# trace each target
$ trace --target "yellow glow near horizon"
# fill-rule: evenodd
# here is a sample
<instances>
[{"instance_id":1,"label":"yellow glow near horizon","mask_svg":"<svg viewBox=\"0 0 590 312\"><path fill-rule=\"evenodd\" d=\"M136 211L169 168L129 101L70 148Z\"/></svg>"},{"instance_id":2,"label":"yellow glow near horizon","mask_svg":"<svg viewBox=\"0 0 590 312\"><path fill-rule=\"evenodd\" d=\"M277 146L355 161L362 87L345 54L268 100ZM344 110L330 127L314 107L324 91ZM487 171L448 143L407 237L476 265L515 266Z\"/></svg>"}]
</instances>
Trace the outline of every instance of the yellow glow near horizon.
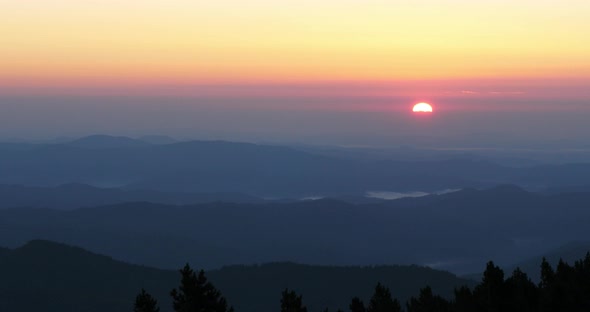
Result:
<instances>
[{"instance_id":1,"label":"yellow glow near horizon","mask_svg":"<svg viewBox=\"0 0 590 312\"><path fill-rule=\"evenodd\" d=\"M540 77L590 77L590 41L586 38L590 32L590 0L524 0L520 1L412 0L370 0L280 1L262 0L240 1L149 0L139 1L104 0L0 1L0 80L4 83L49 83L62 80L66 83L124 80L134 82L146 81L218 83L222 82L425 79Z\"/></svg>"}]
</instances>

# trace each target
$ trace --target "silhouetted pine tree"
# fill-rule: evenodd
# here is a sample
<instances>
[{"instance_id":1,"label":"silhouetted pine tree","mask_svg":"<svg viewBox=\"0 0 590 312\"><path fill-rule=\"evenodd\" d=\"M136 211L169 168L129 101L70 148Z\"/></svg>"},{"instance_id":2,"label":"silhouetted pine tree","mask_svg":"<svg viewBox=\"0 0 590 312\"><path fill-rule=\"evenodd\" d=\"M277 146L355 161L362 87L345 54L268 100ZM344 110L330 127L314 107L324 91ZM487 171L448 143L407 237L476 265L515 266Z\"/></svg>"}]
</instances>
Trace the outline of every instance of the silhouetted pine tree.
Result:
<instances>
[{"instance_id":1,"label":"silhouetted pine tree","mask_svg":"<svg viewBox=\"0 0 590 312\"><path fill-rule=\"evenodd\" d=\"M589 311L590 307L590 257L587 256L586 258L580 261L576 261L573 266L571 266L560 260L560 261L555 272L555 282L553 295L556 302L554 305L558 305L565 311Z\"/></svg>"},{"instance_id":2,"label":"silhouetted pine tree","mask_svg":"<svg viewBox=\"0 0 590 312\"><path fill-rule=\"evenodd\" d=\"M555 272L555 284L553 296L554 301L552 305L559 307L563 311L573 312L581 310L576 309L577 304L575 299L576 295L576 283L575 270L561 259L560 259Z\"/></svg>"},{"instance_id":3,"label":"silhouetted pine tree","mask_svg":"<svg viewBox=\"0 0 590 312\"><path fill-rule=\"evenodd\" d=\"M557 306L556 300L555 296L557 291L556 287L555 280L556 279L554 270L544 257L541 266L541 280L539 284L540 299L539 303L540 307L540 311L544 312L559 311L559 306Z\"/></svg>"},{"instance_id":4,"label":"silhouetted pine tree","mask_svg":"<svg viewBox=\"0 0 590 312\"><path fill-rule=\"evenodd\" d=\"M432 290L428 285L427 287L420 290L420 294L418 298L412 297L407 304L407 312L450 312L450 305L448 301L441 297L433 295Z\"/></svg>"},{"instance_id":5,"label":"silhouetted pine tree","mask_svg":"<svg viewBox=\"0 0 590 312\"><path fill-rule=\"evenodd\" d=\"M135 302L134 308L134 312L159 312L160 310L158 306L157 300L154 299L150 294L145 291L145 289L142 289L140 293L140 294L137 295Z\"/></svg>"},{"instance_id":6,"label":"silhouetted pine tree","mask_svg":"<svg viewBox=\"0 0 590 312\"><path fill-rule=\"evenodd\" d=\"M577 308L584 311L590 311L590 252L588 252L584 259L575 262L574 267L575 274L576 278L574 287L576 291L575 294L575 299L579 305Z\"/></svg>"},{"instance_id":7,"label":"silhouetted pine tree","mask_svg":"<svg viewBox=\"0 0 590 312\"><path fill-rule=\"evenodd\" d=\"M302 296L298 296L295 291L290 291L286 289L282 292L281 307L281 312L307 312L307 308L303 305L302 300Z\"/></svg>"},{"instance_id":8,"label":"silhouetted pine tree","mask_svg":"<svg viewBox=\"0 0 590 312\"><path fill-rule=\"evenodd\" d=\"M366 312L366 309L362 300L359 299L361 298L356 297L354 298L353 298L351 303L349 306L351 312Z\"/></svg>"},{"instance_id":9,"label":"silhouetted pine tree","mask_svg":"<svg viewBox=\"0 0 590 312\"><path fill-rule=\"evenodd\" d=\"M540 311L545 312L557 312L566 311L570 312L586 311L590 311L590 253L582 260L575 262L574 266L570 266L561 259L554 272L552 268L548 262L544 259L541 265L541 281L539 285L540 300L539 298Z\"/></svg>"},{"instance_id":10,"label":"silhouetted pine tree","mask_svg":"<svg viewBox=\"0 0 590 312\"><path fill-rule=\"evenodd\" d=\"M480 308L478 310L489 312L502 312L505 298L504 276L504 272L492 262L488 262L483 278L482 283L477 286L474 291L473 294Z\"/></svg>"},{"instance_id":11,"label":"silhouetted pine tree","mask_svg":"<svg viewBox=\"0 0 590 312\"><path fill-rule=\"evenodd\" d=\"M368 307L366 312L401 312L401 306L398 300L392 298L391 294L389 289L378 283L375 289L375 292L371 299Z\"/></svg>"},{"instance_id":12,"label":"silhouetted pine tree","mask_svg":"<svg viewBox=\"0 0 590 312\"><path fill-rule=\"evenodd\" d=\"M555 273L550 264L547 262L546 258L542 258L541 269L541 281L539 285L540 288L549 288L554 285L555 279Z\"/></svg>"},{"instance_id":13,"label":"silhouetted pine tree","mask_svg":"<svg viewBox=\"0 0 590 312\"><path fill-rule=\"evenodd\" d=\"M222 297L221 293L209 282L205 276L204 271L201 270L198 275L186 264L184 268L180 270L181 276L181 282L179 288L171 290L171 295L173 299L173 307L176 312L222 312L233 311L233 308L229 308L226 299Z\"/></svg>"},{"instance_id":14,"label":"silhouetted pine tree","mask_svg":"<svg viewBox=\"0 0 590 312\"><path fill-rule=\"evenodd\" d=\"M511 312L511 311L518 312L529 312L538 311L539 307L538 299L539 299L537 286L528 278L526 273L522 272L518 267L513 273L512 276L505 281L505 307L504 311Z\"/></svg>"},{"instance_id":15,"label":"silhouetted pine tree","mask_svg":"<svg viewBox=\"0 0 590 312\"><path fill-rule=\"evenodd\" d=\"M480 311L479 307L472 292L470 288L466 286L462 286L462 287L454 291L455 296L455 300L452 305L454 312L473 312Z\"/></svg>"}]
</instances>

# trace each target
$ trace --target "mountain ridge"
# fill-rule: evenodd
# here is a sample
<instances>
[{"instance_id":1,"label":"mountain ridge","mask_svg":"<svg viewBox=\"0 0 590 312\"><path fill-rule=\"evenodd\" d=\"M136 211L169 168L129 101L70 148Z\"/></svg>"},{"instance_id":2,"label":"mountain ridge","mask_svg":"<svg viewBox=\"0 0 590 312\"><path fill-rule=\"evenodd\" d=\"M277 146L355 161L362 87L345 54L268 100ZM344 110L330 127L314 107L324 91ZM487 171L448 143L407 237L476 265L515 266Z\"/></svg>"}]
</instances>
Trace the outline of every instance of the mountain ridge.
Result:
<instances>
[{"instance_id":1,"label":"mountain ridge","mask_svg":"<svg viewBox=\"0 0 590 312\"><path fill-rule=\"evenodd\" d=\"M0 245L14 246L36 237L76 245L123 260L163 268L172 268L182 265L165 256L175 254L174 258L197 259L205 269L236 263L248 264L264 262L289 261L316 264L355 265L372 265L384 263L425 264L459 273L471 273L492 258L502 265L508 265L522 259L534 256L590 233L586 221L590 216L587 206L590 201L590 193L548 195L525 192L515 187L502 187L497 189L477 191L469 190L441 195L358 204L329 199L310 201L244 203L213 202L190 205L170 205L141 202L132 202L64 211L19 208L0 210L0 226L8 234L0 237ZM188 252L187 246L197 246L203 250L202 254ZM136 244L138 240L152 244Z\"/></svg>"},{"instance_id":2,"label":"mountain ridge","mask_svg":"<svg viewBox=\"0 0 590 312\"><path fill-rule=\"evenodd\" d=\"M263 202L264 200L256 197L237 193L200 193L178 192L167 192L137 189L102 188L80 183L70 183L51 187L40 187L17 185L0 185L0 208L14 208L18 207L41 208L48 208L64 210L70 210L79 208L139 201L174 205L191 204L220 201L244 203L253 202Z\"/></svg>"},{"instance_id":3,"label":"mountain ridge","mask_svg":"<svg viewBox=\"0 0 590 312\"><path fill-rule=\"evenodd\" d=\"M517 184L529 189L544 189L590 185L590 180L580 172L590 172L590 164L545 165L528 167L509 167L482 160L454 158L423 161L363 161L340 157L317 154L286 146L282 146L222 141L189 141L166 144L150 144L139 140L123 137L99 136L85 137L71 143L28 145L22 148L6 147L0 155L0 184L13 184L49 186L71 183L81 183L104 187L120 187L179 192L232 192L249 194L260 197L277 197L300 198L312 196L336 196L359 195L372 190L403 192L421 191L426 192L469 187L476 188L485 188L500 184ZM75 145L88 141L98 148L87 148Z\"/></svg>"},{"instance_id":4,"label":"mountain ridge","mask_svg":"<svg viewBox=\"0 0 590 312\"><path fill-rule=\"evenodd\" d=\"M0 307L4 311L26 312L41 311L75 311L96 312L101 311L122 312L132 310L133 300L142 287L158 298L163 312L172 311L168 292L179 283L180 276L177 272L124 263L103 255L92 253L80 248L43 240L33 240L0 257ZM236 265L206 272L207 276L239 312L272 312L280 305L280 292L286 287L296 288L305 295L306 304L314 311L328 307L345 309L353 295L370 296L377 281L390 286L398 298L406 300L426 283L431 284L434 291L448 297L452 295L453 288L464 285L473 286L473 282L459 278L449 273L416 266L348 267L302 265L293 263L274 263L251 266ZM35 293L35 300L25 300L31 292Z\"/></svg>"}]
</instances>

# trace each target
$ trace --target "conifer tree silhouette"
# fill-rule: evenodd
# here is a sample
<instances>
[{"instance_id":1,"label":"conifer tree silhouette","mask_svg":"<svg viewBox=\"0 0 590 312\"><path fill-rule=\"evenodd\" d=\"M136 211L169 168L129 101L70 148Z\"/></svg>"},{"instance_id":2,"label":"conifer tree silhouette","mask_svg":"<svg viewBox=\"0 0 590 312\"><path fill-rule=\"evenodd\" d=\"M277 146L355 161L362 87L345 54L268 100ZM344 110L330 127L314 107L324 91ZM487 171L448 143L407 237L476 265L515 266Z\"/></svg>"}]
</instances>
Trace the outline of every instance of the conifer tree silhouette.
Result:
<instances>
[{"instance_id":1,"label":"conifer tree silhouette","mask_svg":"<svg viewBox=\"0 0 590 312\"><path fill-rule=\"evenodd\" d=\"M359 299L361 298L356 297L354 298L353 298L351 303L349 306L351 312L366 312L366 309L362 300Z\"/></svg>"},{"instance_id":2,"label":"conifer tree silhouette","mask_svg":"<svg viewBox=\"0 0 590 312\"><path fill-rule=\"evenodd\" d=\"M286 289L282 292L281 307L281 312L307 312L307 308L303 305L302 300L302 296L297 294L295 291L290 291Z\"/></svg>"},{"instance_id":3,"label":"conifer tree silhouette","mask_svg":"<svg viewBox=\"0 0 590 312\"><path fill-rule=\"evenodd\" d=\"M504 284L504 274L503 270L496 266L490 260L486 267L482 281L475 289L473 293L474 296L483 311L492 312L503 312L504 296L505 289Z\"/></svg>"},{"instance_id":4,"label":"conifer tree silhouette","mask_svg":"<svg viewBox=\"0 0 590 312\"><path fill-rule=\"evenodd\" d=\"M160 310L158 306L157 300L154 299L150 294L145 291L145 289L142 289L140 293L140 294L137 295L135 302L134 308L134 312L159 312Z\"/></svg>"},{"instance_id":5,"label":"conifer tree silhouette","mask_svg":"<svg viewBox=\"0 0 590 312\"><path fill-rule=\"evenodd\" d=\"M448 301L443 298L439 296L434 295L431 288L428 286L420 290L420 294L418 298L412 297L407 304L407 312L446 312L450 311L450 305Z\"/></svg>"},{"instance_id":6,"label":"conifer tree silhouette","mask_svg":"<svg viewBox=\"0 0 590 312\"><path fill-rule=\"evenodd\" d=\"M528 278L527 274L523 272L518 268L513 272L512 276L505 281L505 311L524 312L529 312L538 311L538 290L535 284Z\"/></svg>"},{"instance_id":7,"label":"conifer tree silhouette","mask_svg":"<svg viewBox=\"0 0 590 312\"><path fill-rule=\"evenodd\" d=\"M398 300L392 298L390 291L388 288L378 283L375 288L375 292L370 301L366 312L401 312L401 306Z\"/></svg>"},{"instance_id":8,"label":"conifer tree silhouette","mask_svg":"<svg viewBox=\"0 0 590 312\"><path fill-rule=\"evenodd\" d=\"M173 307L175 312L233 312L233 308L229 308L226 300L216 288L209 282L205 276L204 271L201 270L198 275L186 264L184 268L180 270L181 276L181 281L178 289L173 289L170 293L173 299Z\"/></svg>"}]
</instances>

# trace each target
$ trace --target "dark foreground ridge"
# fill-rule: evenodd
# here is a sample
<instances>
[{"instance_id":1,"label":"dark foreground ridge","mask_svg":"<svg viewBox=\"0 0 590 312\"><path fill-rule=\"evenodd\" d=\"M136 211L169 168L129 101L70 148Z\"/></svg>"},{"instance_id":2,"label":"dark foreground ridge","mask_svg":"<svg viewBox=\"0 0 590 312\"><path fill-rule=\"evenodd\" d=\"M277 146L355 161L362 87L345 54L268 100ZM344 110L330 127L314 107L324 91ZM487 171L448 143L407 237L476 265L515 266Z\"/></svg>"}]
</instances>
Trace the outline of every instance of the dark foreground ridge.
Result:
<instances>
[{"instance_id":1,"label":"dark foreground ridge","mask_svg":"<svg viewBox=\"0 0 590 312\"><path fill-rule=\"evenodd\" d=\"M488 312L492 311L519 312L590 311L590 253L583 259L571 266L561 260L555 271L544 258L541 264L541 282L537 285L530 280L527 275L518 268L506 279L503 271L492 262L488 263L481 282L473 288L463 286L454 290L454 299L448 300L434 293L430 285L422 288L418 296L410 298L404 306L400 300L394 297L388 287L380 283L374 288L374 292L365 305L363 298L353 297L348 308L352 312ZM207 280L203 271L195 273L188 264L180 271L181 275L180 287L171 292L175 312L205 311L220 312L228 312L233 311L219 290ZM308 312L302 296L287 288L282 292L281 312ZM158 312L157 301L143 289L136 299L135 312ZM327 307L324 311L330 311Z\"/></svg>"},{"instance_id":2,"label":"dark foreground ridge","mask_svg":"<svg viewBox=\"0 0 590 312\"><path fill-rule=\"evenodd\" d=\"M14 250L0 249L0 311L23 312L43 311L52 312L74 311L79 312L107 311L112 312L132 311L135 297L142 288L158 299L162 312L172 311L172 304L169 292L178 285L179 277L178 271L157 269L124 263L77 248L42 240L36 240ZM378 281L389 287L402 300L406 300L424 285L431 285L434 292L450 298L455 287L475 284L446 272L415 266L339 267L301 265L287 262L252 266L233 266L207 272L207 277L223 294L237 312L269 312L278 310L281 291L289 287L305 294L305 302L312 311L319 311L326 307L345 309L353 296L369 297Z\"/></svg>"}]
</instances>

